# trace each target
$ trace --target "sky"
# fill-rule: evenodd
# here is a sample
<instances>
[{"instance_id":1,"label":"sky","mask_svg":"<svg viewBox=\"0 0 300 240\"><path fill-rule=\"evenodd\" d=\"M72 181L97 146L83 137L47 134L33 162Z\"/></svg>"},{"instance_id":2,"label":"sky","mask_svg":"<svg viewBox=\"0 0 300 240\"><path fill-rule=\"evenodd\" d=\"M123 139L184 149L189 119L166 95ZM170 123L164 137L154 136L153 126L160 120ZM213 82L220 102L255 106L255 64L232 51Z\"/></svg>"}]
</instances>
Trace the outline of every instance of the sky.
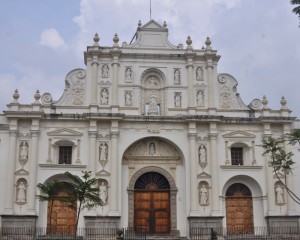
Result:
<instances>
[{"instance_id":1,"label":"sky","mask_svg":"<svg viewBox=\"0 0 300 240\"><path fill-rule=\"evenodd\" d=\"M180 42L186 47L187 36L191 36L193 48L201 48L204 44L206 37L209 36L212 42L212 47L221 57L218 67L218 73L227 73L235 77L238 82L237 91L246 105L256 98L261 99L266 94L271 109L281 109L280 101L282 96L286 97L288 107L293 111L291 115L300 117L300 36L299 18L291 11L293 7L288 0L151 0L151 18L161 24L166 21L169 31L169 39L176 47ZM119 43L125 42L129 43L134 35L139 20L144 24L150 20L150 0L0 0L0 112L5 111L6 105L13 100L12 95L15 89L19 90L20 97L19 102L23 104L31 104L34 100L34 95L37 89L42 93L50 92L54 100L58 100L63 93L66 74L76 68L85 68L83 54L87 46L93 45L93 37L96 32L100 35L100 46L113 46L112 38L116 32L120 39Z\"/></svg>"}]
</instances>

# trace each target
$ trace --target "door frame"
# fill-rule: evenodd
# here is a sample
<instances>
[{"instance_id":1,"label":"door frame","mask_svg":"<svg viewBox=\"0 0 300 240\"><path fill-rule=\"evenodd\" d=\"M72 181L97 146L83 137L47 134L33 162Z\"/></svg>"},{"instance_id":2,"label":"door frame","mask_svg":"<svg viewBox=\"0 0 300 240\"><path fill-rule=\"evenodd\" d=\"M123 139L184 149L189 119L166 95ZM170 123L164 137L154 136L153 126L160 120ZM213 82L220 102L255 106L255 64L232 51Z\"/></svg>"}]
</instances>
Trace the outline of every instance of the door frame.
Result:
<instances>
[{"instance_id":1,"label":"door frame","mask_svg":"<svg viewBox=\"0 0 300 240\"><path fill-rule=\"evenodd\" d=\"M156 172L162 175L168 180L170 187L170 235L174 236L178 235L177 224L177 213L176 209L177 209L176 197L178 189L177 188L174 180L170 173L162 168L154 166L149 166L151 167L146 167L139 170L133 175L129 182L129 185L127 190L128 192L128 227L133 229L134 227L134 193L135 191L134 186L138 178L142 175L149 172Z\"/></svg>"}]
</instances>

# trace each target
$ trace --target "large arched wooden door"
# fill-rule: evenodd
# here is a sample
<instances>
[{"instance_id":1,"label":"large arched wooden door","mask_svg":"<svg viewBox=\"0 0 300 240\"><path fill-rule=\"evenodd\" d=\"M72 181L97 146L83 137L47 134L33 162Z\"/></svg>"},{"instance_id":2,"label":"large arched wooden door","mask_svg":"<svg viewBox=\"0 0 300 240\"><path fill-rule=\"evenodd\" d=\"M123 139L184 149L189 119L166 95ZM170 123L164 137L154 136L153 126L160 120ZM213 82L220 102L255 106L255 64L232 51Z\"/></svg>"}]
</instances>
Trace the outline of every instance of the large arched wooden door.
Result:
<instances>
[{"instance_id":1,"label":"large arched wooden door","mask_svg":"<svg viewBox=\"0 0 300 240\"><path fill-rule=\"evenodd\" d=\"M53 200L55 201L49 201L48 203L47 226L47 231L48 233L59 234L74 234L75 229L76 217L76 209L74 209L67 206L70 205L66 202L64 202L57 200ZM57 198L67 198L71 196L67 193L73 189L71 185L66 183L59 189L57 191L54 196Z\"/></svg>"},{"instance_id":2,"label":"large arched wooden door","mask_svg":"<svg viewBox=\"0 0 300 240\"><path fill-rule=\"evenodd\" d=\"M144 174L138 178L135 184L134 205L134 227L136 232L145 232L151 234L170 234L170 187L169 183L166 178L162 175L158 173L153 172L149 172Z\"/></svg>"},{"instance_id":3,"label":"large arched wooden door","mask_svg":"<svg viewBox=\"0 0 300 240\"><path fill-rule=\"evenodd\" d=\"M253 233L253 208L252 195L250 189L243 184L237 183L232 185L227 189L226 196L226 211L227 227L227 231L229 234L240 233Z\"/></svg>"}]
</instances>

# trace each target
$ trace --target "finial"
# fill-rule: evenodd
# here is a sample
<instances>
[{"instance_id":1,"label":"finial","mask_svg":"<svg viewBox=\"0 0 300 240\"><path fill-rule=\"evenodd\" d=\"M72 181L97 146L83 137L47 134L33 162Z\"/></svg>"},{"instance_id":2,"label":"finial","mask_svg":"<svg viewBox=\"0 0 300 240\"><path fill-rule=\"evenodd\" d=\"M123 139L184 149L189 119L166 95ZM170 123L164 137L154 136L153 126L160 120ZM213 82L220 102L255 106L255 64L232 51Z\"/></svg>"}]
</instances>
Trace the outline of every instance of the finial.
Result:
<instances>
[{"instance_id":1,"label":"finial","mask_svg":"<svg viewBox=\"0 0 300 240\"><path fill-rule=\"evenodd\" d=\"M98 33L96 33L93 38L94 42L94 46L99 46L99 43L98 43L100 39L98 35Z\"/></svg>"},{"instance_id":2,"label":"finial","mask_svg":"<svg viewBox=\"0 0 300 240\"><path fill-rule=\"evenodd\" d=\"M211 49L211 45L210 47L211 44L211 41L209 37L207 37L205 42L206 46L206 49Z\"/></svg>"},{"instance_id":3,"label":"finial","mask_svg":"<svg viewBox=\"0 0 300 240\"><path fill-rule=\"evenodd\" d=\"M142 25L141 20L139 20L138 25L138 27L141 27Z\"/></svg>"},{"instance_id":4,"label":"finial","mask_svg":"<svg viewBox=\"0 0 300 240\"><path fill-rule=\"evenodd\" d=\"M163 26L165 29L167 26L167 25L166 21L164 21Z\"/></svg>"},{"instance_id":5,"label":"finial","mask_svg":"<svg viewBox=\"0 0 300 240\"><path fill-rule=\"evenodd\" d=\"M14 102L18 102L18 100L20 96L17 89L14 91L13 97L14 101Z\"/></svg>"},{"instance_id":6,"label":"finial","mask_svg":"<svg viewBox=\"0 0 300 240\"><path fill-rule=\"evenodd\" d=\"M190 46L191 48L192 41L190 37L191 36L188 36L186 42L189 48Z\"/></svg>"},{"instance_id":7,"label":"finial","mask_svg":"<svg viewBox=\"0 0 300 240\"><path fill-rule=\"evenodd\" d=\"M268 101L265 95L264 95L262 100L263 108L264 109L268 109L268 105L267 107L268 104Z\"/></svg>"},{"instance_id":8,"label":"finial","mask_svg":"<svg viewBox=\"0 0 300 240\"><path fill-rule=\"evenodd\" d=\"M118 33L116 33L113 38L114 46L118 46L119 38L117 34Z\"/></svg>"},{"instance_id":9,"label":"finial","mask_svg":"<svg viewBox=\"0 0 300 240\"><path fill-rule=\"evenodd\" d=\"M40 100L41 96L39 91L38 89L34 95L35 100L38 101Z\"/></svg>"},{"instance_id":10,"label":"finial","mask_svg":"<svg viewBox=\"0 0 300 240\"><path fill-rule=\"evenodd\" d=\"M282 109L286 109L287 107L286 106L287 102L284 96L282 96L280 103L282 107L280 108Z\"/></svg>"}]
</instances>

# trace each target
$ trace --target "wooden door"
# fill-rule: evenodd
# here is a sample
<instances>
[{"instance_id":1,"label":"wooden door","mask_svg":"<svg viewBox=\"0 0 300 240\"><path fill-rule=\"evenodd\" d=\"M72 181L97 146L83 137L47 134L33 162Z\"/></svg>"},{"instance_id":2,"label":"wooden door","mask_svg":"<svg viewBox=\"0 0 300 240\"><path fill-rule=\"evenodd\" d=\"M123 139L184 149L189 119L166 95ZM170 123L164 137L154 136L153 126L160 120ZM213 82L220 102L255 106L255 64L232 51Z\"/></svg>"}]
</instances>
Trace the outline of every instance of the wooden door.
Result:
<instances>
[{"instance_id":1,"label":"wooden door","mask_svg":"<svg viewBox=\"0 0 300 240\"><path fill-rule=\"evenodd\" d=\"M142 175L137 181L135 185L134 204L134 227L136 232L144 232L152 234L170 234L170 187L168 182L165 177L158 173L150 172Z\"/></svg>"},{"instance_id":2,"label":"wooden door","mask_svg":"<svg viewBox=\"0 0 300 240\"><path fill-rule=\"evenodd\" d=\"M253 206L251 193L249 189L245 185L241 184L234 184L229 187L226 193L226 209L227 231L229 234L238 233L253 233Z\"/></svg>"},{"instance_id":3,"label":"wooden door","mask_svg":"<svg viewBox=\"0 0 300 240\"><path fill-rule=\"evenodd\" d=\"M72 209L68 207L68 203L59 201L60 200L56 200L52 202L48 202L48 206L47 227L47 231L48 233L57 234L64 234L68 235L70 234L74 234L75 229L76 217L76 209ZM68 196L67 192L61 191L55 196L60 197L64 197L64 198L68 197Z\"/></svg>"},{"instance_id":4,"label":"wooden door","mask_svg":"<svg viewBox=\"0 0 300 240\"><path fill-rule=\"evenodd\" d=\"M136 192L134 197L135 201L134 207L135 209L134 214L135 218L135 231L140 232L144 232L152 234L168 234L170 230L170 201L169 192L162 192L150 191L148 192Z\"/></svg>"}]
</instances>

